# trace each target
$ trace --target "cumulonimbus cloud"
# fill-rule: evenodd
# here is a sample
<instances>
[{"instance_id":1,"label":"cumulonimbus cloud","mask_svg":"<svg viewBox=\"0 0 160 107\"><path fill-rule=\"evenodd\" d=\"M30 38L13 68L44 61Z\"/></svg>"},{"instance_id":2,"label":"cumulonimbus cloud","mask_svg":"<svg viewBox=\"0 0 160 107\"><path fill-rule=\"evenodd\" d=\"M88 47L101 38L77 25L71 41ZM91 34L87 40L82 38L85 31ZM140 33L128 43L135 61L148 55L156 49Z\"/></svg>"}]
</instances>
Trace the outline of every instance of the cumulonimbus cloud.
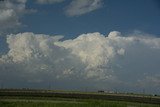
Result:
<instances>
[{"instance_id":1,"label":"cumulonimbus cloud","mask_svg":"<svg viewBox=\"0 0 160 107\"><path fill-rule=\"evenodd\" d=\"M160 38L142 35L137 35L123 36L120 32L114 31L109 33L109 35L103 35L97 32L93 33L83 34L74 39L60 41L62 37L45 35L43 34L37 34L26 32L27 33L12 34L7 36L7 41L9 49L8 53L1 56L0 61L0 74L1 82L8 84L11 86L23 85L28 84L38 84L43 87L50 82L57 81L53 84L60 84L64 85L63 89L67 87L73 88L74 87L82 87L86 86L94 88L108 89L133 90L138 90L137 87L141 88L145 88L152 92L156 90L159 85L159 74L160 65L159 67L160 59ZM148 82L152 83L152 85L148 85Z\"/></svg>"}]
</instances>

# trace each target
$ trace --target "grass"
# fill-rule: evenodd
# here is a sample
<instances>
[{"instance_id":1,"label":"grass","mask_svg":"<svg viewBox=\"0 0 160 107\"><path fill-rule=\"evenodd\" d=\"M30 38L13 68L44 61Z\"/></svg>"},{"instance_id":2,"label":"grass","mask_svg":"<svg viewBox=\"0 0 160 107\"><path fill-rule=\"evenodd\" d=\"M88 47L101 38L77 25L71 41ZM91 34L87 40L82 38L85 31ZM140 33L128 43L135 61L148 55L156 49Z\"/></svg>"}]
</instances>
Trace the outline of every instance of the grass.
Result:
<instances>
[{"instance_id":1,"label":"grass","mask_svg":"<svg viewBox=\"0 0 160 107\"><path fill-rule=\"evenodd\" d=\"M0 102L0 107L160 107L160 105L145 104L139 103L124 102L120 101L114 101L98 100L93 100L87 99L89 100L81 99L52 99L54 100L50 99L1 99Z\"/></svg>"},{"instance_id":2,"label":"grass","mask_svg":"<svg viewBox=\"0 0 160 107\"><path fill-rule=\"evenodd\" d=\"M103 93L95 92L85 92L77 91L59 90L52 90L34 89L0 89L0 97L24 97L25 99L30 97L34 97L30 99L33 99L35 97L43 98L43 97L48 99L49 98L54 98L52 97L60 98L64 98L71 99L69 98L82 99L93 99L104 100L119 101L134 102L145 103L156 104L160 104L160 96L155 95L157 96L143 94L127 93L109 93L101 92Z\"/></svg>"},{"instance_id":3,"label":"grass","mask_svg":"<svg viewBox=\"0 0 160 107\"><path fill-rule=\"evenodd\" d=\"M39 90L23 90L25 89L20 90L8 89L10 90L5 89L4 90L0 90L0 107L160 107L160 102L159 104L160 98L157 96L142 95L132 94L125 94L121 93L115 94L104 93L84 92L80 92L74 91L76 92L67 91ZM147 103L153 103L151 104L144 104L144 102ZM109 100L111 101L106 101ZM137 103L140 102L142 103Z\"/></svg>"}]
</instances>

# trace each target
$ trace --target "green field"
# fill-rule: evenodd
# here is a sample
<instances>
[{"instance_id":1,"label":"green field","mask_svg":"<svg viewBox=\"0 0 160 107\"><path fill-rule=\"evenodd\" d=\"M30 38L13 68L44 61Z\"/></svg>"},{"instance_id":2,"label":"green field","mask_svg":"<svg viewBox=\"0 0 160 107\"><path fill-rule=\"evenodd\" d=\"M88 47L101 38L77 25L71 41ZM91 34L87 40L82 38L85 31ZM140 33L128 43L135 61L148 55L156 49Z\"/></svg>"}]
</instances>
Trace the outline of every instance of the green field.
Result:
<instances>
[{"instance_id":1,"label":"green field","mask_svg":"<svg viewBox=\"0 0 160 107\"><path fill-rule=\"evenodd\" d=\"M0 89L0 107L160 107L160 97L158 96L131 94L117 94L115 93L111 94L107 93L85 92L80 92L64 91L44 90L36 90L12 89Z\"/></svg>"},{"instance_id":2,"label":"green field","mask_svg":"<svg viewBox=\"0 0 160 107\"><path fill-rule=\"evenodd\" d=\"M46 98L42 99L22 99L24 98L18 99L19 98L15 99L1 99L0 102L0 107L160 107L160 105L147 104L139 103L134 103L119 101L114 101L98 100L91 100L87 99L89 100L79 99L80 100L74 99L45 99Z\"/></svg>"}]
</instances>

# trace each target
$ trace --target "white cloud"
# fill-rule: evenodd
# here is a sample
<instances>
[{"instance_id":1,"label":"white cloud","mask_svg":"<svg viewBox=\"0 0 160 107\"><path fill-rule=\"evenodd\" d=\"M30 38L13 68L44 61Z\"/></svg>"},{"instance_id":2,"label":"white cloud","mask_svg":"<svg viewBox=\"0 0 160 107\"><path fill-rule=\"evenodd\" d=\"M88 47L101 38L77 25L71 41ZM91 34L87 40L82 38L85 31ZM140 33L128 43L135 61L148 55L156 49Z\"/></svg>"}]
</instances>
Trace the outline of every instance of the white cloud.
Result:
<instances>
[{"instance_id":1,"label":"white cloud","mask_svg":"<svg viewBox=\"0 0 160 107\"><path fill-rule=\"evenodd\" d=\"M1 13L0 20L0 21L4 21L11 17L14 17L15 14L13 10L9 9L11 10L0 10L0 15Z\"/></svg>"},{"instance_id":2,"label":"white cloud","mask_svg":"<svg viewBox=\"0 0 160 107\"><path fill-rule=\"evenodd\" d=\"M37 0L37 3L42 4L51 4L63 2L65 0Z\"/></svg>"},{"instance_id":3,"label":"white cloud","mask_svg":"<svg viewBox=\"0 0 160 107\"><path fill-rule=\"evenodd\" d=\"M0 33L8 33L10 30L15 29L18 27L20 27L21 23L19 20L22 15L26 13L25 2L26 4L27 0L3 0L5 1L1 1L0 4L0 27L1 25L0 29Z\"/></svg>"},{"instance_id":4,"label":"white cloud","mask_svg":"<svg viewBox=\"0 0 160 107\"><path fill-rule=\"evenodd\" d=\"M125 51L123 48L120 49L116 52L120 55L124 55Z\"/></svg>"},{"instance_id":5,"label":"white cloud","mask_svg":"<svg viewBox=\"0 0 160 107\"><path fill-rule=\"evenodd\" d=\"M28 1L26 0L12 0L20 3L26 3Z\"/></svg>"},{"instance_id":6,"label":"white cloud","mask_svg":"<svg viewBox=\"0 0 160 107\"><path fill-rule=\"evenodd\" d=\"M67 14L65 15L72 16L79 16L93 11L98 9L102 7L102 0L72 0L72 1L68 7L67 6L65 13Z\"/></svg>"},{"instance_id":7,"label":"white cloud","mask_svg":"<svg viewBox=\"0 0 160 107\"><path fill-rule=\"evenodd\" d=\"M83 34L76 38L72 40L68 40L60 41L63 36L52 36L40 34L26 33L12 34L7 36L7 42L9 46L9 52L5 55L0 58L0 65L1 73L0 77L4 83L12 85L15 84L23 85L28 84L40 83L39 86L44 86L50 82L57 81L53 84L62 84L65 86L62 88L71 87L69 88L78 87L84 87L86 86L94 88L92 89L97 89L96 87L107 89L123 89L125 86L125 90L138 90L137 87L138 85L140 89L143 83L143 88L150 88L150 92L153 92L152 88L157 87L159 83L159 76L153 76L156 75L160 75L159 71L160 67L159 65L160 61L160 38L152 37L147 37L140 35L131 35L128 37L123 35L119 32L113 31L106 37L99 33L93 33ZM146 84L149 80L152 85ZM150 75L155 74L152 76Z\"/></svg>"}]
</instances>

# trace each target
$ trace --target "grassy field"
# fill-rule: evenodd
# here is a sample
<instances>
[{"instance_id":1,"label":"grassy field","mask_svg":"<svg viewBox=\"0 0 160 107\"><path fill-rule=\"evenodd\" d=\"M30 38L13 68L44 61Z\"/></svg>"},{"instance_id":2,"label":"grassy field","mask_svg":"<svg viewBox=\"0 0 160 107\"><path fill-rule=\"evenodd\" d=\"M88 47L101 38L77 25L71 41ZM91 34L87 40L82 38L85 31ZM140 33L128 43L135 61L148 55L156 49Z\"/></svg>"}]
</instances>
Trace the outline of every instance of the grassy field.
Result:
<instances>
[{"instance_id":1,"label":"grassy field","mask_svg":"<svg viewBox=\"0 0 160 107\"><path fill-rule=\"evenodd\" d=\"M0 107L160 107L160 97L158 96L143 95L131 94L113 93L113 94L106 93L102 93L80 92L62 91L42 90L28 90L20 89L22 90L8 89L0 89Z\"/></svg>"},{"instance_id":2,"label":"grassy field","mask_svg":"<svg viewBox=\"0 0 160 107\"><path fill-rule=\"evenodd\" d=\"M74 99L55 99L51 100L50 98L50 100L42 99L35 99L37 100L33 99L4 99L2 100L1 98L0 103L0 107L160 107L160 105L147 104L139 103L134 103L118 101L114 101L98 100L90 100L88 99L89 100L79 99L80 100Z\"/></svg>"}]
</instances>

